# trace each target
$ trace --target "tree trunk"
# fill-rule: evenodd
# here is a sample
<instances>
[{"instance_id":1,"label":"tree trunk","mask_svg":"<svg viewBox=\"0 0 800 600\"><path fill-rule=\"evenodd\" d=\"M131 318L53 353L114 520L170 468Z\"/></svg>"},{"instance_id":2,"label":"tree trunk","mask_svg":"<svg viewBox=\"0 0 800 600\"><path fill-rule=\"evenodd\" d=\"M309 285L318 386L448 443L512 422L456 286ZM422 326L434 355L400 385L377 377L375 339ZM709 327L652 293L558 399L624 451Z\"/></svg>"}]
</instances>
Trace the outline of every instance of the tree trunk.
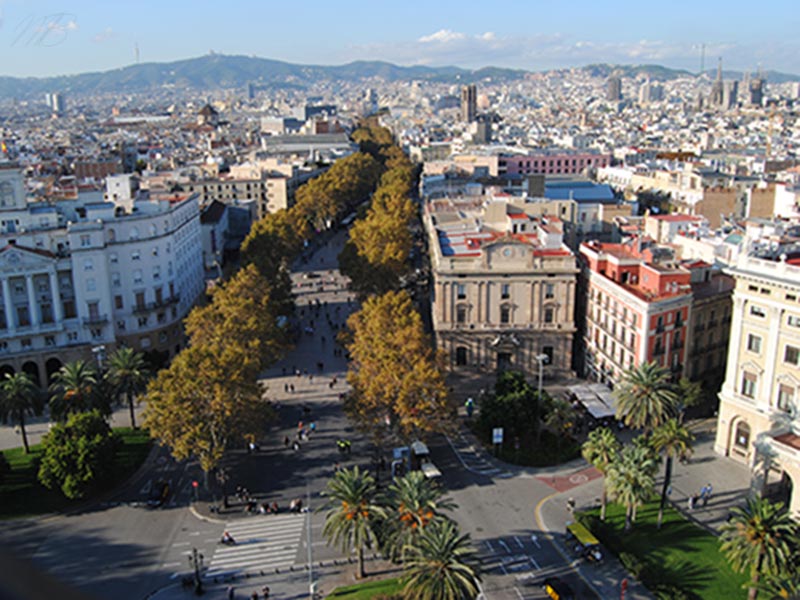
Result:
<instances>
[{"instance_id":1,"label":"tree trunk","mask_svg":"<svg viewBox=\"0 0 800 600\"><path fill-rule=\"evenodd\" d=\"M635 523L637 516L638 505L637 504L633 504L632 509L632 522Z\"/></svg>"},{"instance_id":2,"label":"tree trunk","mask_svg":"<svg viewBox=\"0 0 800 600\"><path fill-rule=\"evenodd\" d=\"M758 593L758 584L760 576L760 571L762 564L764 553L763 547L759 553L758 562L757 560L756 568L753 570L751 578L751 585L748 591L748 600L756 600Z\"/></svg>"},{"instance_id":3,"label":"tree trunk","mask_svg":"<svg viewBox=\"0 0 800 600\"><path fill-rule=\"evenodd\" d=\"M631 515L632 509L631 511L632 506L628 506L626 508L626 512L625 525L624 527L625 531L629 531L631 528L632 523L631 522Z\"/></svg>"},{"instance_id":4,"label":"tree trunk","mask_svg":"<svg viewBox=\"0 0 800 600\"><path fill-rule=\"evenodd\" d=\"M357 579L362 579L366 576L364 565L364 551L363 546L359 546L357 553L357 560L358 564L357 569Z\"/></svg>"},{"instance_id":5,"label":"tree trunk","mask_svg":"<svg viewBox=\"0 0 800 600\"><path fill-rule=\"evenodd\" d=\"M20 430L23 443L24 451L25 455L29 453L29 444L26 431L25 426L24 414L20 413L18 421L19 421Z\"/></svg>"},{"instance_id":6,"label":"tree trunk","mask_svg":"<svg viewBox=\"0 0 800 600\"><path fill-rule=\"evenodd\" d=\"M663 485L657 522L657 529L660 529L662 525L664 511L666 503L668 490L670 486L673 462L672 456L668 454L666 458L665 473L665 477Z\"/></svg>"},{"instance_id":7,"label":"tree trunk","mask_svg":"<svg viewBox=\"0 0 800 600\"><path fill-rule=\"evenodd\" d=\"M128 391L127 396L129 406L131 426L132 429L136 429L135 417L134 410L134 397L132 393Z\"/></svg>"},{"instance_id":8,"label":"tree trunk","mask_svg":"<svg viewBox=\"0 0 800 600\"><path fill-rule=\"evenodd\" d=\"M603 488L601 498L601 510L600 517L601 521L605 521L606 512L607 498L607 494L605 486L605 477L603 483Z\"/></svg>"}]
</instances>

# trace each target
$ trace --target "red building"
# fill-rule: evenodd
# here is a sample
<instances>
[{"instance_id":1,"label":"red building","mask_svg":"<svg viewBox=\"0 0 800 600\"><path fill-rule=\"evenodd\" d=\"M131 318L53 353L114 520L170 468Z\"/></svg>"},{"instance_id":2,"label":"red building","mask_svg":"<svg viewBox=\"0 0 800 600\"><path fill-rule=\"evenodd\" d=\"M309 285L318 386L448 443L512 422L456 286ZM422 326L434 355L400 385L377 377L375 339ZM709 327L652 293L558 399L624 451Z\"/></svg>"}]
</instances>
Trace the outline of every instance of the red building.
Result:
<instances>
[{"instance_id":1,"label":"red building","mask_svg":"<svg viewBox=\"0 0 800 600\"><path fill-rule=\"evenodd\" d=\"M634 240L623 244L588 242L580 246L585 296L585 321L580 369L587 378L612 385L618 381L625 370L653 361L671 370L677 378L685 374L687 361L687 330L690 319L692 302L691 271L674 260L671 250Z\"/></svg>"}]
</instances>

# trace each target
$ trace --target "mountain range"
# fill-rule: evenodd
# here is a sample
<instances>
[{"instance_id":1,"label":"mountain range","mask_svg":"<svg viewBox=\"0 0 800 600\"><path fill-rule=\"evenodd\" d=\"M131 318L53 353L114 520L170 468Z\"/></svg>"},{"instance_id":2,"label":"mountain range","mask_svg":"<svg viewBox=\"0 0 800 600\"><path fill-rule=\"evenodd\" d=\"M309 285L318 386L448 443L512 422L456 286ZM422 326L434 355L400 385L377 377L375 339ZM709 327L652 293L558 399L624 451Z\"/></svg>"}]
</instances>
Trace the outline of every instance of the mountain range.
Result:
<instances>
[{"instance_id":1,"label":"mountain range","mask_svg":"<svg viewBox=\"0 0 800 600\"><path fill-rule=\"evenodd\" d=\"M29 98L55 91L78 95L97 93L129 93L144 92L167 87L197 90L241 88L251 84L260 89L295 88L302 89L321 81L343 81L354 82L376 79L388 81L406 81L419 80L452 83L476 83L490 79L494 81L515 81L531 75L531 71L493 67L471 70L455 67L401 66L379 61L358 61L339 66L301 65L263 58L210 54L205 56L166 63L142 63L107 71L41 78L0 77L0 97ZM688 71L673 69L657 65L620 65L594 64L582 68L590 75L605 77L616 71L625 76L649 75L653 80L665 80L694 75ZM769 71L766 75L768 82L800 81L799 76ZM726 77L741 78L741 73L725 72Z\"/></svg>"}]
</instances>

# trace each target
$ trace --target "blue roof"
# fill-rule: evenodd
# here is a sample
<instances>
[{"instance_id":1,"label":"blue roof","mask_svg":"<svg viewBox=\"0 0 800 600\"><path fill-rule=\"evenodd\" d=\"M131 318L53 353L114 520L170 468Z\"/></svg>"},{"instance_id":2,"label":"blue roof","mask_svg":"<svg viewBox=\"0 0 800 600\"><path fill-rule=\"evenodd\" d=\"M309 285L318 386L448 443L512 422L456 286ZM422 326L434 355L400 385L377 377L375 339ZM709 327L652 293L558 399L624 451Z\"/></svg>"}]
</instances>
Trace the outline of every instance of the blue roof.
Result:
<instances>
[{"instance_id":1,"label":"blue roof","mask_svg":"<svg viewBox=\"0 0 800 600\"><path fill-rule=\"evenodd\" d=\"M48 205L44 205L42 206L29 206L29 211L31 214L35 214L52 213L57 212L56 207Z\"/></svg>"},{"instance_id":2,"label":"blue roof","mask_svg":"<svg viewBox=\"0 0 800 600\"><path fill-rule=\"evenodd\" d=\"M601 184L585 181L577 181L573 182L545 182L545 197L554 200L565 200L572 199L579 203L591 203L595 202L608 203L617 202L613 191L608 184Z\"/></svg>"}]
</instances>

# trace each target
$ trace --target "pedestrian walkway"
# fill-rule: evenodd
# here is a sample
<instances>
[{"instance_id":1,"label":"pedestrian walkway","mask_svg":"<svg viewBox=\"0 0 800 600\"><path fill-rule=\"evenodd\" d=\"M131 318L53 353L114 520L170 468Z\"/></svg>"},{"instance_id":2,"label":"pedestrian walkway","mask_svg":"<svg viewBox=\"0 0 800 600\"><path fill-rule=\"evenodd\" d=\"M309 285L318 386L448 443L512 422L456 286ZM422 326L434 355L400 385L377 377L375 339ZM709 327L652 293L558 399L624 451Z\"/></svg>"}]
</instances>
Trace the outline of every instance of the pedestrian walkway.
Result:
<instances>
[{"instance_id":1,"label":"pedestrian walkway","mask_svg":"<svg viewBox=\"0 0 800 600\"><path fill-rule=\"evenodd\" d=\"M219 546L210 561L206 577L211 578L245 572L256 573L289 567L295 563L306 519L303 514L287 514L241 519L227 523L226 529L236 541L235 546Z\"/></svg>"},{"instance_id":2,"label":"pedestrian walkway","mask_svg":"<svg viewBox=\"0 0 800 600\"><path fill-rule=\"evenodd\" d=\"M510 471L499 467L492 462L485 451L478 443L471 434L466 432L461 427L457 432L450 436L446 436L449 444L465 469L475 474L481 475L494 478L508 478L514 476Z\"/></svg>"}]
</instances>

